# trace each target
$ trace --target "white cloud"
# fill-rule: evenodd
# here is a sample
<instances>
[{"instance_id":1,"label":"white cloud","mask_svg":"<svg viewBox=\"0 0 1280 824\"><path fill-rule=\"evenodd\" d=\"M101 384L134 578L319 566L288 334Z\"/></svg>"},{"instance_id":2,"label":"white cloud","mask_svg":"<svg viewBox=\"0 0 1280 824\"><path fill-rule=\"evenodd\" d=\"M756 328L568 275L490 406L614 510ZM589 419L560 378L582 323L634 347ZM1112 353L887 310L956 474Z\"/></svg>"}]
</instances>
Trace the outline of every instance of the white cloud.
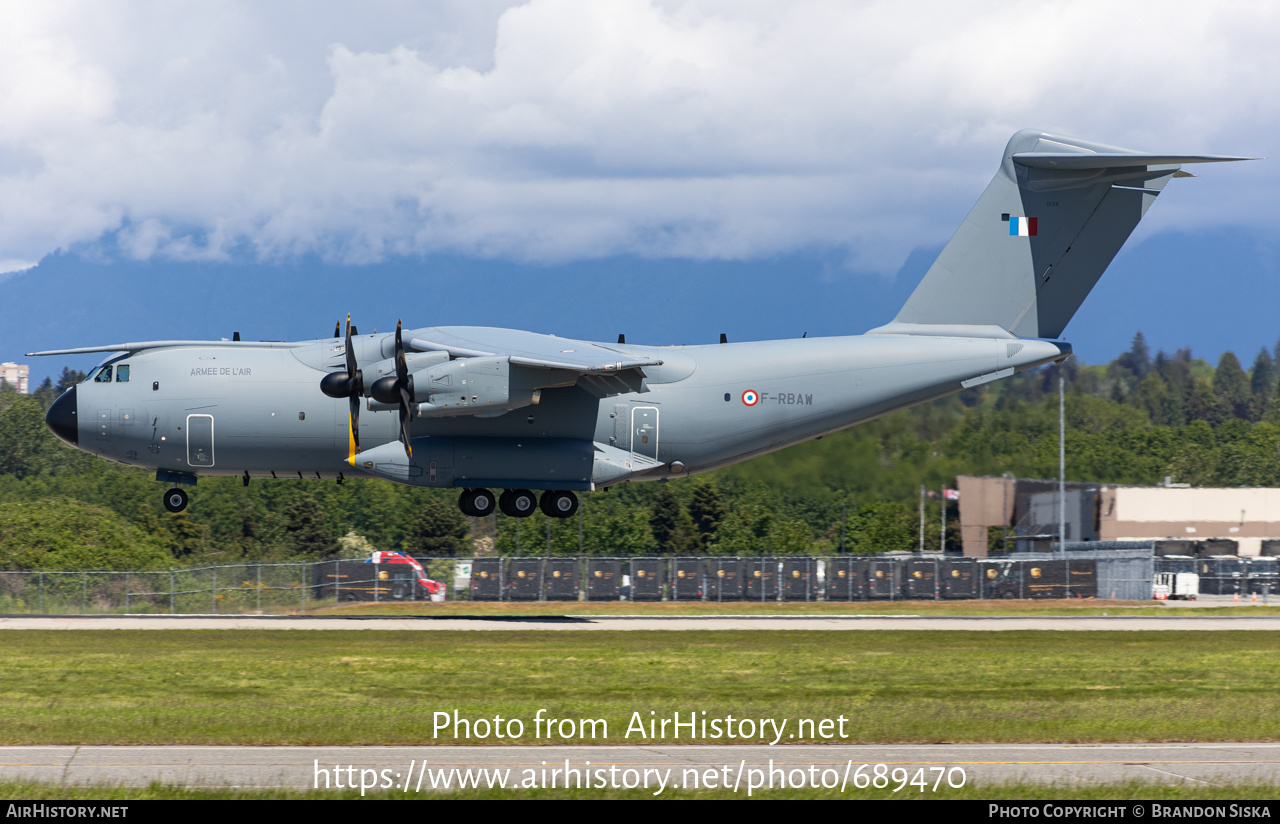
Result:
<instances>
[{"instance_id":1,"label":"white cloud","mask_svg":"<svg viewBox=\"0 0 1280 824\"><path fill-rule=\"evenodd\" d=\"M793 2L602 0L536 0L520 6L460 1L429 6L401 1L357 8L333 3L7 4L0 18L0 259L33 260L58 249L90 247L131 258L217 259L244 252L268 260L312 253L347 263L442 251L537 260L567 260L621 254L752 259L815 245L842 247L855 267L892 272L914 245L942 242L977 196L1012 131L1031 125L1155 151L1269 154L1280 92L1279 14L1269 5L1075 2L1070 4ZM1179 181L1154 213L1163 229L1229 221L1271 226L1273 170L1256 163L1246 170L1210 168L1201 181Z\"/></svg>"}]
</instances>

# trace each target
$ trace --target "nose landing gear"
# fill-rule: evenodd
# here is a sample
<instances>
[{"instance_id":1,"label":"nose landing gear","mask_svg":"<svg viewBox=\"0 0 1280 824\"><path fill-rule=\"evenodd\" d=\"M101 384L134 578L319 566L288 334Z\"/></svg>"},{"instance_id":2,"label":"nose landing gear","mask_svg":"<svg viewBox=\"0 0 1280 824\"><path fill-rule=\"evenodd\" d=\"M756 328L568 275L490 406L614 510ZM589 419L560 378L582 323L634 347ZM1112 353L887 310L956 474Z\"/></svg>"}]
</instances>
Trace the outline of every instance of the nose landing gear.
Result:
<instances>
[{"instance_id":1,"label":"nose landing gear","mask_svg":"<svg viewBox=\"0 0 1280 824\"><path fill-rule=\"evenodd\" d=\"M180 488L175 487L167 491L164 495L163 502L166 510L172 513L179 513L185 510L188 504L189 498L186 492Z\"/></svg>"}]
</instances>

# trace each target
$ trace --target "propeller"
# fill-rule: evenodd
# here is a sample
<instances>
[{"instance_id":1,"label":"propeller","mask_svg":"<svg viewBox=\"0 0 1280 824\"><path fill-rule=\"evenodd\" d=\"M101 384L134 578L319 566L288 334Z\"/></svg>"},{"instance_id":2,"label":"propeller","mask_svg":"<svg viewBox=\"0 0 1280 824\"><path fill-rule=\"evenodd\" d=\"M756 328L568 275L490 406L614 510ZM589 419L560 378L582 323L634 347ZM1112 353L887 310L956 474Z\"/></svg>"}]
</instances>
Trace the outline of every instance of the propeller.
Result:
<instances>
[{"instance_id":1,"label":"propeller","mask_svg":"<svg viewBox=\"0 0 1280 824\"><path fill-rule=\"evenodd\" d=\"M348 463L354 466L354 456L360 451L359 438L359 411L364 388L363 374L357 367L352 341L355 330L348 315L346 324L345 341L346 371L331 372L321 380L320 388L324 394L335 399L345 397L349 398L349 448Z\"/></svg>"},{"instance_id":2,"label":"propeller","mask_svg":"<svg viewBox=\"0 0 1280 824\"><path fill-rule=\"evenodd\" d=\"M400 440L404 446L407 456L413 457L410 442L409 425L412 418L411 404L414 399L413 377L408 373L405 351L402 340L402 322L398 320L395 336L395 377L388 376L375 381L371 387L371 394L374 399L387 404L398 403L400 422Z\"/></svg>"}]
</instances>

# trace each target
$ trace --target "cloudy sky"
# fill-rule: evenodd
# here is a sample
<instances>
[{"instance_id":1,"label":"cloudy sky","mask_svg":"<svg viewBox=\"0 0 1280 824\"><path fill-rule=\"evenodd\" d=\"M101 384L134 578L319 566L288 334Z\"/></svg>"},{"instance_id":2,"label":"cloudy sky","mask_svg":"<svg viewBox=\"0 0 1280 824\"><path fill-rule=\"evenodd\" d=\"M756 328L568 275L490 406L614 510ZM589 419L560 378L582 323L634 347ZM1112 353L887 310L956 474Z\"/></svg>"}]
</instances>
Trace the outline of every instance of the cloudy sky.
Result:
<instances>
[{"instance_id":1,"label":"cloudy sky","mask_svg":"<svg viewBox=\"0 0 1280 824\"><path fill-rule=\"evenodd\" d=\"M23 322L0 335L0 361L34 348L175 336L214 337L238 323L253 337L314 336L354 304L383 324L492 323L591 338L625 326L636 343L685 342L731 327L736 338L859 332L888 320L989 180L1011 133L1030 126L1148 151L1273 156L1280 117L1280 12L1272 3L1108 2L1031 3L586 0L415 2L24 3L0 3L0 279L0 303L24 304ZM1245 360L1280 336L1275 248L1277 160L1197 168L1200 179L1174 181L1066 333L1087 360L1110 359L1142 328L1158 347L1190 346L1209 360L1231 347ZM102 315L96 283L151 293ZM236 299L192 313L181 308L213 302L210 282L236 285ZM298 298L285 319L279 302Z\"/></svg>"}]
</instances>

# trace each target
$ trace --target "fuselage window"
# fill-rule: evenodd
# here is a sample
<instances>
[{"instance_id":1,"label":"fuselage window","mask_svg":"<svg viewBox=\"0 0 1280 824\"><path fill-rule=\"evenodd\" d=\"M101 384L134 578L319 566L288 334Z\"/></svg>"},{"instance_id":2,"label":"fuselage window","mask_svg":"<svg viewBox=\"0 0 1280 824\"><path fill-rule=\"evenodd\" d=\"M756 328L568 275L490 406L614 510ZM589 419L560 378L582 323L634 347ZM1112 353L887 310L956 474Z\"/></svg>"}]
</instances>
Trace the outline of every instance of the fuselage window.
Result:
<instances>
[{"instance_id":1,"label":"fuselage window","mask_svg":"<svg viewBox=\"0 0 1280 824\"><path fill-rule=\"evenodd\" d=\"M95 382L103 383L107 383L111 382L112 378L113 367L109 365L103 367L94 379Z\"/></svg>"},{"instance_id":2,"label":"fuselage window","mask_svg":"<svg viewBox=\"0 0 1280 824\"><path fill-rule=\"evenodd\" d=\"M128 382L130 377L130 366L127 364L122 364L117 367L116 372L116 382Z\"/></svg>"}]
</instances>

